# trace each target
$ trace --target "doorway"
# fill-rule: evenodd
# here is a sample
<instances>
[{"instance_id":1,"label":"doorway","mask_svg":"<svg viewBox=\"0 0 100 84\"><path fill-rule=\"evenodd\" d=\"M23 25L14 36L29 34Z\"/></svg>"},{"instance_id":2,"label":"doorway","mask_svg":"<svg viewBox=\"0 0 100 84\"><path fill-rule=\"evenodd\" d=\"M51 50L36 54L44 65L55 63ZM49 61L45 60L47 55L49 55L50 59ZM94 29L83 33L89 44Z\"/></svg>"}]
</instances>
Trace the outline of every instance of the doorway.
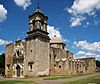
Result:
<instances>
[{"instance_id":1,"label":"doorway","mask_svg":"<svg viewBox=\"0 0 100 84\"><path fill-rule=\"evenodd\" d=\"M21 69L19 65L17 65L16 68L17 73L17 77L20 77L20 71Z\"/></svg>"}]
</instances>

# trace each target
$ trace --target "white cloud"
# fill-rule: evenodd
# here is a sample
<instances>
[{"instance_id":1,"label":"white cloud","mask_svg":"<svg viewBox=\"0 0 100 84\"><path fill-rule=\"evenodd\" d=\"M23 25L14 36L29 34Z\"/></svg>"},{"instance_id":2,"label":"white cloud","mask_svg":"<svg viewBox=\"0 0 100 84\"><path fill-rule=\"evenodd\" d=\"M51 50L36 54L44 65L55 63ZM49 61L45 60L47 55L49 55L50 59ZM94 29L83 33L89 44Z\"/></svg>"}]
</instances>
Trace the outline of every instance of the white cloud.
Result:
<instances>
[{"instance_id":1,"label":"white cloud","mask_svg":"<svg viewBox=\"0 0 100 84\"><path fill-rule=\"evenodd\" d=\"M88 52L82 51L78 51L75 56L77 56L74 58L81 58L94 57L100 57L100 54L95 53L87 51Z\"/></svg>"},{"instance_id":2,"label":"white cloud","mask_svg":"<svg viewBox=\"0 0 100 84\"><path fill-rule=\"evenodd\" d=\"M31 0L14 0L14 1L16 4L17 5L20 7L22 7L25 11L26 9L30 4L31 6Z\"/></svg>"},{"instance_id":3,"label":"white cloud","mask_svg":"<svg viewBox=\"0 0 100 84\"><path fill-rule=\"evenodd\" d=\"M80 56L95 56L97 54L88 52L82 51L80 51L75 55Z\"/></svg>"},{"instance_id":4,"label":"white cloud","mask_svg":"<svg viewBox=\"0 0 100 84\"><path fill-rule=\"evenodd\" d=\"M76 46L76 48L80 50L76 53L75 58L84 58L91 57L100 58L100 42L94 42L92 43L85 40L83 41L74 41L73 43L75 48Z\"/></svg>"},{"instance_id":5,"label":"white cloud","mask_svg":"<svg viewBox=\"0 0 100 84\"><path fill-rule=\"evenodd\" d=\"M0 5L0 22L4 22L2 21L6 20L7 16L5 15L7 15L7 11L1 3Z\"/></svg>"},{"instance_id":6,"label":"white cloud","mask_svg":"<svg viewBox=\"0 0 100 84\"><path fill-rule=\"evenodd\" d=\"M83 51L78 51L78 53L76 53L76 56L84 56L85 54L85 52Z\"/></svg>"},{"instance_id":7,"label":"white cloud","mask_svg":"<svg viewBox=\"0 0 100 84\"><path fill-rule=\"evenodd\" d=\"M100 10L100 0L75 0L72 6L70 6L72 7L67 9L67 10L72 16L73 18L74 16L74 21L76 21L78 22L74 25L72 24L74 24L72 20L71 25L73 25L72 27L75 26L79 25L80 24L81 24L82 21L86 19L80 20L82 19L80 18L85 16L86 18L85 14L89 15L90 16L91 15L92 16L96 14L96 10ZM77 20L75 20L75 19L76 19ZM78 24L78 23L79 23L79 24Z\"/></svg>"},{"instance_id":8,"label":"white cloud","mask_svg":"<svg viewBox=\"0 0 100 84\"><path fill-rule=\"evenodd\" d=\"M53 26L49 26L48 24L47 29L47 30L49 34L50 38L54 37L54 35L55 35L60 38L62 38L62 36L59 30L58 30Z\"/></svg>"},{"instance_id":9,"label":"white cloud","mask_svg":"<svg viewBox=\"0 0 100 84\"><path fill-rule=\"evenodd\" d=\"M67 39L64 39L59 30L59 28L56 29L54 26L49 26L48 24L47 29L47 30L49 34L50 38L54 37L54 35L55 35L60 38L65 42L69 42L68 41Z\"/></svg>"},{"instance_id":10,"label":"white cloud","mask_svg":"<svg viewBox=\"0 0 100 84\"><path fill-rule=\"evenodd\" d=\"M12 43L12 41L8 41L6 40L0 39L0 45L6 45L10 43Z\"/></svg>"},{"instance_id":11,"label":"white cloud","mask_svg":"<svg viewBox=\"0 0 100 84\"><path fill-rule=\"evenodd\" d=\"M78 18L72 17L70 21L71 23L71 27L78 26L76 25L81 25L81 21L82 21L86 18L84 17L76 17Z\"/></svg>"},{"instance_id":12,"label":"white cloud","mask_svg":"<svg viewBox=\"0 0 100 84\"><path fill-rule=\"evenodd\" d=\"M84 50L95 51L100 52L100 42L95 42L91 43L85 40L83 41L78 41L80 42L75 41L73 42L75 46L79 48Z\"/></svg>"},{"instance_id":13,"label":"white cloud","mask_svg":"<svg viewBox=\"0 0 100 84\"><path fill-rule=\"evenodd\" d=\"M96 26L99 22L100 21L94 21L94 23Z\"/></svg>"}]
</instances>

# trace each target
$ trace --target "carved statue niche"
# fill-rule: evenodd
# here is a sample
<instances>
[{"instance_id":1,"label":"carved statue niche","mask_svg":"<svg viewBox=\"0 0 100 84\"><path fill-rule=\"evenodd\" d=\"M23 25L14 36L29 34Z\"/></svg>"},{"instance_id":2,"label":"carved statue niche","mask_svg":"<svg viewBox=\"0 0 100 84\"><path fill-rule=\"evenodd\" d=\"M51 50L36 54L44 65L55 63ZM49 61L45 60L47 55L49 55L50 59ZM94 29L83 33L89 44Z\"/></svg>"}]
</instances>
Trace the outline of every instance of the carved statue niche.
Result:
<instances>
[{"instance_id":1,"label":"carved statue niche","mask_svg":"<svg viewBox=\"0 0 100 84\"><path fill-rule=\"evenodd\" d=\"M37 29L40 29L41 25L40 21L37 21L36 24Z\"/></svg>"},{"instance_id":2,"label":"carved statue niche","mask_svg":"<svg viewBox=\"0 0 100 84\"><path fill-rule=\"evenodd\" d=\"M30 31L33 31L33 19L32 17L29 21L29 27Z\"/></svg>"},{"instance_id":3,"label":"carved statue niche","mask_svg":"<svg viewBox=\"0 0 100 84\"><path fill-rule=\"evenodd\" d=\"M42 17L41 16L37 16L33 19L36 19L33 21L35 21L34 25L35 23L35 28L37 29L41 29L42 24L43 26L42 21Z\"/></svg>"},{"instance_id":4,"label":"carved statue niche","mask_svg":"<svg viewBox=\"0 0 100 84\"><path fill-rule=\"evenodd\" d=\"M30 31L33 31L33 24L31 22L29 26L30 27Z\"/></svg>"},{"instance_id":5,"label":"carved statue niche","mask_svg":"<svg viewBox=\"0 0 100 84\"><path fill-rule=\"evenodd\" d=\"M14 57L19 58L24 56L24 55L23 51L24 53L23 49L23 45L21 43L20 45L16 45L14 49Z\"/></svg>"}]
</instances>

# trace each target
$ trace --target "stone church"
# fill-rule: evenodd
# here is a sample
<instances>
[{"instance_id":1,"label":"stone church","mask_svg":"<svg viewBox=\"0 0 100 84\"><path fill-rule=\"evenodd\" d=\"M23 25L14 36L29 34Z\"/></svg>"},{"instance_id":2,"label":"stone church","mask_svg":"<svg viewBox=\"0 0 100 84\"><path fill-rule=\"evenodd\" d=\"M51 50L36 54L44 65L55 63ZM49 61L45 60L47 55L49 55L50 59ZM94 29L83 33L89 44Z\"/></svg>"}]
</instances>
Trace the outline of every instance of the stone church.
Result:
<instances>
[{"instance_id":1,"label":"stone church","mask_svg":"<svg viewBox=\"0 0 100 84\"><path fill-rule=\"evenodd\" d=\"M32 77L41 76L52 75L69 74L82 73L91 72L95 72L95 66L96 68L95 62L95 58L76 59L73 58L73 53L65 50L65 45L62 39L58 37L55 35L54 37L50 38L48 35L47 29L48 21L48 17L44 15L41 11L39 7L37 7L36 11L31 15L29 15L29 30L27 33L27 37L26 35L25 41L19 39L13 43L6 45L6 49L5 64L5 76L8 77Z\"/></svg>"}]
</instances>

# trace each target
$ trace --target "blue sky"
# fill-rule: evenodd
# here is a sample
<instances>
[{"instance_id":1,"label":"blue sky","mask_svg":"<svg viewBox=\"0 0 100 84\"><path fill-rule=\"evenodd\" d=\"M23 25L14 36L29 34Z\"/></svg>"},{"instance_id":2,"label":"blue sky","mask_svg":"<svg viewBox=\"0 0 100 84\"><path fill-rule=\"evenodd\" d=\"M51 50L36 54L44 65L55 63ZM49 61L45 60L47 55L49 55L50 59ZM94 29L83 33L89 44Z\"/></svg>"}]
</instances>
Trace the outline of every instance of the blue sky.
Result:
<instances>
[{"instance_id":1,"label":"blue sky","mask_svg":"<svg viewBox=\"0 0 100 84\"><path fill-rule=\"evenodd\" d=\"M0 53L5 52L5 48L4 46L10 42L12 42L16 41L19 36L22 40L23 39L26 37L26 32L27 32L29 27L28 24L29 20L28 19L29 14L32 14L36 9L39 2L39 4L40 8L43 13L48 16L48 28L51 35L52 37L55 33L58 37L62 37L65 42L67 46L66 45L67 50L68 50L74 53L75 58L90 57L96 57L96 59L100 60L100 0L59 0L0 0Z\"/></svg>"}]
</instances>

